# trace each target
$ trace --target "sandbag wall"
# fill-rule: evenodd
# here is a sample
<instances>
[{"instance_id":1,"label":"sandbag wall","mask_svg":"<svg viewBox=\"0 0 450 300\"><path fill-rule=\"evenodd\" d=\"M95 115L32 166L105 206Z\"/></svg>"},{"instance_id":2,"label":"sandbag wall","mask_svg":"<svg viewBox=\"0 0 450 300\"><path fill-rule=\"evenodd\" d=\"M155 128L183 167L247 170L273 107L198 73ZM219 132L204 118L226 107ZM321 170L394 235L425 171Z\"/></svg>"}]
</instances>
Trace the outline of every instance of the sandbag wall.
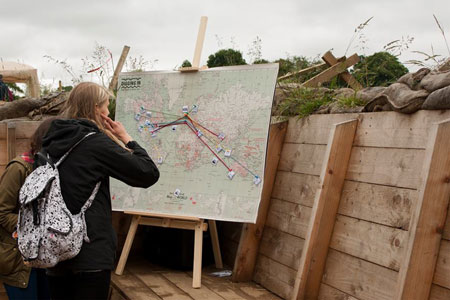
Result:
<instances>
[{"instance_id":1,"label":"sandbag wall","mask_svg":"<svg viewBox=\"0 0 450 300\"><path fill-rule=\"evenodd\" d=\"M315 115L302 119L290 119L273 189L271 203L264 230L254 273L254 280L283 298L290 299L292 294L314 202L320 183L320 175L329 136L333 124L352 119L359 119L333 231L320 287L319 299L393 299L396 292L399 273L408 244L412 213L418 200L423 179L423 168L430 127L434 123L450 118L450 111L420 111L412 115L389 112L359 114ZM430 299L450 299L450 215L443 232L430 295Z\"/></svg>"},{"instance_id":2,"label":"sandbag wall","mask_svg":"<svg viewBox=\"0 0 450 300\"><path fill-rule=\"evenodd\" d=\"M19 121L4 121L0 122L0 176L2 175L6 166L9 161L17 155L30 150L30 139L34 132L41 122L39 121Z\"/></svg>"}]
</instances>

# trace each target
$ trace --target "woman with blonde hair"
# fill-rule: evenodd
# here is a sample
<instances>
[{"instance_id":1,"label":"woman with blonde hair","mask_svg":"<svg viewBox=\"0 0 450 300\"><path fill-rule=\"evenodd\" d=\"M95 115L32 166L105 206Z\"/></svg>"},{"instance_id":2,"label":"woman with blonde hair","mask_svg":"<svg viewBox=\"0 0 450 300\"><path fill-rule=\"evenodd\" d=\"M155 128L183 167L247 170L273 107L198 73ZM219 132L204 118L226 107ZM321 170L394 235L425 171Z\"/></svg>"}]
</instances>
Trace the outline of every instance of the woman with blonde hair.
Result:
<instances>
[{"instance_id":1,"label":"woman with blonde hair","mask_svg":"<svg viewBox=\"0 0 450 300\"><path fill-rule=\"evenodd\" d=\"M97 183L101 182L99 190L85 216L90 243L84 243L78 255L72 259L61 262L47 271L52 299L106 299L108 295L111 271L114 267L117 239L111 223L111 203L108 178L113 177L135 187L147 188L156 183L159 177L159 171L147 152L132 139L121 123L110 120L108 107L111 94L99 84L84 82L77 85L70 93L63 114L66 119L53 121L42 145L43 150L47 152L52 160L56 161L74 145L89 133L94 133L86 138L74 148L59 167L62 195L67 206L72 214L79 213L83 205L89 197Z\"/></svg>"}]
</instances>

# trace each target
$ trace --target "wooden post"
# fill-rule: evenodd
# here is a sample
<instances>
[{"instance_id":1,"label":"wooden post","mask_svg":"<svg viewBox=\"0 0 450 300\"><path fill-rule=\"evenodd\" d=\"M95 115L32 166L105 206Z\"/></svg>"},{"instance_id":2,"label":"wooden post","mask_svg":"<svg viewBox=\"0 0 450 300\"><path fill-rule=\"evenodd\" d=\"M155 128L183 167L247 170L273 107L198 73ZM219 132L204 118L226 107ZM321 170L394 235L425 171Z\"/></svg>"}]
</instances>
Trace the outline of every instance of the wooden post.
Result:
<instances>
[{"instance_id":1,"label":"wooden post","mask_svg":"<svg viewBox=\"0 0 450 300\"><path fill-rule=\"evenodd\" d=\"M432 126L429 136L429 140L426 151L423 172L423 180L418 201L414 210L410 227L408 244L403 262L401 263L395 299L400 300L414 299L419 300L424 299L428 299L430 291L437 259L439 252L442 234L445 223L450 194L450 157L449 153L450 145L450 119Z\"/></svg>"},{"instance_id":2,"label":"wooden post","mask_svg":"<svg viewBox=\"0 0 450 300\"><path fill-rule=\"evenodd\" d=\"M194 55L193 60L192 67L197 68L199 68L201 55L206 31L207 22L208 18L206 16L202 16L200 22L199 28Z\"/></svg>"},{"instance_id":3,"label":"wooden post","mask_svg":"<svg viewBox=\"0 0 450 300\"><path fill-rule=\"evenodd\" d=\"M242 230L241 236L236 256L233 270L232 281L236 282L249 281L252 279L258 251L270 203L273 186L275 179L279 160L287 128L287 122L275 124L270 125L268 148L267 153L267 161L265 169L262 195L257 217L256 224L244 224Z\"/></svg>"},{"instance_id":4,"label":"wooden post","mask_svg":"<svg viewBox=\"0 0 450 300\"><path fill-rule=\"evenodd\" d=\"M61 93L62 89L62 82L63 81L59 80L58 87L58 91L60 91Z\"/></svg>"},{"instance_id":5,"label":"wooden post","mask_svg":"<svg viewBox=\"0 0 450 300\"><path fill-rule=\"evenodd\" d=\"M130 49L130 47L125 45L122 51L122 53L116 67L112 78L109 86L109 90L112 92L117 89L118 78L119 74L121 71L125 62L127 56Z\"/></svg>"},{"instance_id":6,"label":"wooden post","mask_svg":"<svg viewBox=\"0 0 450 300\"><path fill-rule=\"evenodd\" d=\"M359 62L359 56L356 54L354 54L344 61L336 64L325 70L319 74L312 78L302 84L303 87L316 87L323 83L324 82L326 82L330 80L335 76L346 71L350 67L358 62Z\"/></svg>"},{"instance_id":7,"label":"wooden post","mask_svg":"<svg viewBox=\"0 0 450 300\"><path fill-rule=\"evenodd\" d=\"M223 264L222 259L219 242L218 234L217 230L216 221L214 220L208 220L209 227L211 236L212 247L215 261L216 268L220 268L219 269L223 268Z\"/></svg>"},{"instance_id":8,"label":"wooden post","mask_svg":"<svg viewBox=\"0 0 450 300\"><path fill-rule=\"evenodd\" d=\"M338 75L349 85L349 86L355 90L359 90L363 89L363 87L347 70ZM338 63L338 59L334 57L334 55L330 52L332 51L327 51L322 57L323 60L330 66L332 66Z\"/></svg>"},{"instance_id":9,"label":"wooden post","mask_svg":"<svg viewBox=\"0 0 450 300\"><path fill-rule=\"evenodd\" d=\"M6 133L7 141L7 158L8 162L12 160L16 155L16 124L13 122L8 122L7 125L7 135Z\"/></svg>"},{"instance_id":10,"label":"wooden post","mask_svg":"<svg viewBox=\"0 0 450 300\"><path fill-rule=\"evenodd\" d=\"M122 250L122 255L121 253L120 259L115 272L118 275L122 275L124 270L127 259L132 245L141 216L137 215L134 215L131 222L130 226L124 246Z\"/></svg>"},{"instance_id":11,"label":"wooden post","mask_svg":"<svg viewBox=\"0 0 450 300\"><path fill-rule=\"evenodd\" d=\"M194 246L193 271L193 288L200 288L201 286L201 274L202 258L203 236L203 229L202 231L203 224L203 220L201 220L195 225Z\"/></svg>"},{"instance_id":12,"label":"wooden post","mask_svg":"<svg viewBox=\"0 0 450 300\"><path fill-rule=\"evenodd\" d=\"M358 121L356 120L352 120L336 124L332 128L327 147L321 173L321 184L316 196L312 210L311 217L296 279L292 295L292 299L317 299L324 268L338 208L345 177L351 152Z\"/></svg>"}]
</instances>

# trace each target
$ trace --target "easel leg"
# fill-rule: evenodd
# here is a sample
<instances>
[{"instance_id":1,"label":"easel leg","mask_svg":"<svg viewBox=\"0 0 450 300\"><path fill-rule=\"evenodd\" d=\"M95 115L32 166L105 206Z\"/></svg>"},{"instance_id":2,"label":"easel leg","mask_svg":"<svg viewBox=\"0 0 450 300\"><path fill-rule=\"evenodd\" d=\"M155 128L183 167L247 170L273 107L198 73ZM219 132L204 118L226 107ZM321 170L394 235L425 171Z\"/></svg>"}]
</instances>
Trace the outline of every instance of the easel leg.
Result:
<instances>
[{"instance_id":1,"label":"easel leg","mask_svg":"<svg viewBox=\"0 0 450 300\"><path fill-rule=\"evenodd\" d=\"M127 259L134 239L139 222L141 217L139 216L133 216L127 236L123 249L121 254L120 259L115 272L118 275L122 275L122 274L124 270Z\"/></svg>"},{"instance_id":2,"label":"easel leg","mask_svg":"<svg viewBox=\"0 0 450 300\"><path fill-rule=\"evenodd\" d=\"M214 220L208 220L211 237L212 246L213 250L216 268L220 268L219 269L223 268L223 264L221 254L220 247L217 230L216 221Z\"/></svg>"},{"instance_id":3,"label":"easel leg","mask_svg":"<svg viewBox=\"0 0 450 300\"><path fill-rule=\"evenodd\" d=\"M201 286L201 282L202 254L203 232L203 220L202 220L195 225L194 252L193 271L193 282L192 287L195 288L200 288Z\"/></svg>"}]
</instances>

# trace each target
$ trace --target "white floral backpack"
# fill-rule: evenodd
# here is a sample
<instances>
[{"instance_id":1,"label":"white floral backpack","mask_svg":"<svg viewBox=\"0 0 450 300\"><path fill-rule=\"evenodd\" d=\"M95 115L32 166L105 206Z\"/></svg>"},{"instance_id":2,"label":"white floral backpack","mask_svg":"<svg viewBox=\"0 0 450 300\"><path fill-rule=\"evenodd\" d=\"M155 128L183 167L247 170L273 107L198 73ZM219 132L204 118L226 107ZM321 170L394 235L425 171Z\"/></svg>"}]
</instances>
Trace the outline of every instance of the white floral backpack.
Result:
<instances>
[{"instance_id":1,"label":"white floral backpack","mask_svg":"<svg viewBox=\"0 0 450 300\"><path fill-rule=\"evenodd\" d=\"M46 164L38 167L27 177L20 191L19 198L20 207L17 227L18 239L18 247L24 259L31 267L44 268L53 267L59 262L75 257L79 252L84 241L89 243L85 219L85 212L91 206L100 186L100 182L97 183L91 195L85 203L78 214L72 215L68 209L62 197L58 167L75 147L87 137L96 133L92 132L85 136L73 146L53 165L48 155L37 153L46 159Z\"/></svg>"}]
</instances>

